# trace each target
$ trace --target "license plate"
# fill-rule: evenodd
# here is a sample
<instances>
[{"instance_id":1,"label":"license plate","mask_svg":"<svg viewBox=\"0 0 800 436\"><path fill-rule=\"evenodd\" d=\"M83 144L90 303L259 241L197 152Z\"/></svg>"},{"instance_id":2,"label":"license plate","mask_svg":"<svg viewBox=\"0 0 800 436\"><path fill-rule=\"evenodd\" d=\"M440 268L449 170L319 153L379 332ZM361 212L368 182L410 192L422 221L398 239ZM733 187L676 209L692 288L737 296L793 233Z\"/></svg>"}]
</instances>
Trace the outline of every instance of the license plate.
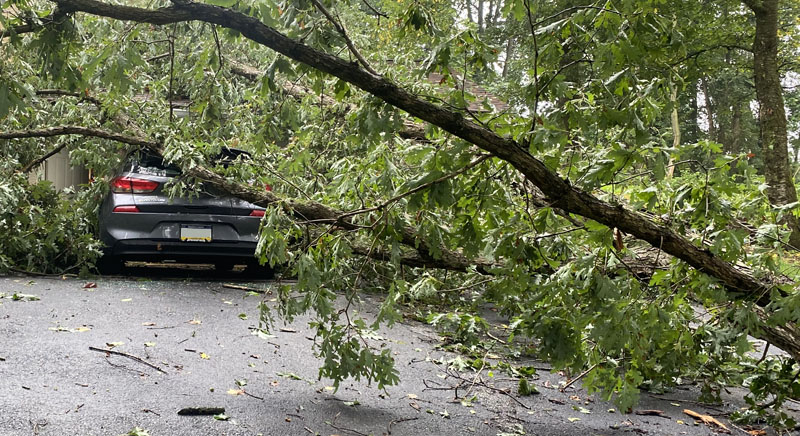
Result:
<instances>
[{"instance_id":1,"label":"license plate","mask_svg":"<svg viewBox=\"0 0 800 436\"><path fill-rule=\"evenodd\" d=\"M182 225L180 231L180 237L181 241L192 242L210 242L212 239L212 231L211 226L200 226Z\"/></svg>"}]
</instances>

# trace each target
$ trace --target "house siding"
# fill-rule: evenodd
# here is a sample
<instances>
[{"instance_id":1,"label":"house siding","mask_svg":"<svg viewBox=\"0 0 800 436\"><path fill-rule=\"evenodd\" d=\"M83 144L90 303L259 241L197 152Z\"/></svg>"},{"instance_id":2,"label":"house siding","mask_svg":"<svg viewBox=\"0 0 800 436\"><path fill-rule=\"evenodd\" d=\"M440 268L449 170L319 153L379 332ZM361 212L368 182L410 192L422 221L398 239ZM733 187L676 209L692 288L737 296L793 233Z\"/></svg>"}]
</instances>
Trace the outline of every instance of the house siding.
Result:
<instances>
[{"instance_id":1,"label":"house siding","mask_svg":"<svg viewBox=\"0 0 800 436\"><path fill-rule=\"evenodd\" d=\"M29 180L32 184L42 180L46 180L51 182L54 189L59 191L71 187L77 187L81 184L86 184L89 180L88 172L84 166L72 166L70 162L68 150L63 150L50 158L37 168L30 173Z\"/></svg>"}]
</instances>

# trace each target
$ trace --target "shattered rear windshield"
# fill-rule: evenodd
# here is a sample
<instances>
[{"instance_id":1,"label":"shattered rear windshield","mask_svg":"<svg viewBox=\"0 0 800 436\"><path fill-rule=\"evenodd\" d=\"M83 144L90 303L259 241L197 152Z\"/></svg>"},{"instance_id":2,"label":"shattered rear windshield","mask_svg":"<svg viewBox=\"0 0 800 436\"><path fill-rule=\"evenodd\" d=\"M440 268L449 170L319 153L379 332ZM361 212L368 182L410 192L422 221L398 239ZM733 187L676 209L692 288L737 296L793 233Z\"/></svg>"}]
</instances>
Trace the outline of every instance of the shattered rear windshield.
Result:
<instances>
[{"instance_id":1,"label":"shattered rear windshield","mask_svg":"<svg viewBox=\"0 0 800 436\"><path fill-rule=\"evenodd\" d=\"M169 164L165 164L162 158L159 156L143 152L137 152L130 156L131 171L141 174L148 175L166 177L173 177L181 174L180 170L177 166Z\"/></svg>"},{"instance_id":2,"label":"shattered rear windshield","mask_svg":"<svg viewBox=\"0 0 800 436\"><path fill-rule=\"evenodd\" d=\"M135 172L139 174L166 177L174 177L180 175L181 171L178 167L172 164L166 164L162 157L142 151L138 151L130 155L129 160L129 167L131 172ZM227 168L231 164L238 159L247 160L251 158L250 153L242 150L225 148L213 160L213 162Z\"/></svg>"}]
</instances>

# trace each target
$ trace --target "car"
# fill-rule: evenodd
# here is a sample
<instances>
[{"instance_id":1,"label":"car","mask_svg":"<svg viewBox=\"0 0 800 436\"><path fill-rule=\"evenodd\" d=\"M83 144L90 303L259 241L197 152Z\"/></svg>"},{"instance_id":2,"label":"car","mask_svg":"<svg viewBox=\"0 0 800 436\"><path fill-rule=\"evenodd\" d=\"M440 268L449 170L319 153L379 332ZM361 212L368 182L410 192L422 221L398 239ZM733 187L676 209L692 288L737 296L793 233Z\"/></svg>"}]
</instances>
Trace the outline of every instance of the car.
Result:
<instances>
[{"instance_id":1,"label":"car","mask_svg":"<svg viewBox=\"0 0 800 436\"><path fill-rule=\"evenodd\" d=\"M258 271L260 276L272 273L268 267L259 265L254 256L257 244L260 221L265 212L264 208L226 194L210 186L201 184L197 190L187 197L169 198L164 186L181 174L180 168L164 162L162 157L145 150L137 150L127 155L122 166L110 181L110 188L102 203L99 214L99 239L103 242L104 252L97 265L101 273L118 273L126 260L155 262L170 261L185 263L213 263L217 270L233 271L235 265L244 263L248 272ZM227 166L237 160L247 160L252 157L246 151L224 147L213 163ZM272 190L268 184L265 189Z\"/></svg>"}]
</instances>

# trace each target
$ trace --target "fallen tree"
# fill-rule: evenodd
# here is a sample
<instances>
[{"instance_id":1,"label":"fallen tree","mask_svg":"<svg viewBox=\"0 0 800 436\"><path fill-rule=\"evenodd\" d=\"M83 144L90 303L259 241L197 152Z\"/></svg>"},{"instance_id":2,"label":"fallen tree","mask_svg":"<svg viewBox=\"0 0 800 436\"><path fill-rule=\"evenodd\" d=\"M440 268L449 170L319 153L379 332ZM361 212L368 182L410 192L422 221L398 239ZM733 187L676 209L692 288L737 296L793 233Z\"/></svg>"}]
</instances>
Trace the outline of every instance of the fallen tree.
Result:
<instances>
[{"instance_id":1,"label":"fallen tree","mask_svg":"<svg viewBox=\"0 0 800 436\"><path fill-rule=\"evenodd\" d=\"M574 187L527 151L516 141L503 137L451 110L445 109L423 100L388 80L340 58L319 51L285 36L255 19L230 9L198 3L176 3L170 7L153 10L108 4L91 0L60 0L55 2L63 12L83 12L111 18L162 25L193 20L202 21L239 31L243 35L288 57L344 80L409 113L473 144L514 166L541 190L553 206L596 221L643 240L699 270L716 278L735 294L731 298L739 299L742 292L755 299L768 293L770 284L744 274L706 249L698 247L669 228L655 223L620 205L612 205ZM800 359L800 341L796 338L783 338L783 329L765 327L761 335L765 340L778 346ZM291 204L288 206L307 217L315 216L330 222L340 221L336 213L311 205ZM225 186L235 195L248 199L248 192ZM213 174L197 173L200 178L211 178ZM788 332L797 328L788 324Z\"/></svg>"},{"instance_id":2,"label":"fallen tree","mask_svg":"<svg viewBox=\"0 0 800 436\"><path fill-rule=\"evenodd\" d=\"M796 359L800 356L800 335L794 318L785 323L773 323L771 303L787 294L775 287L769 276L757 278L743 271L664 224L619 204L607 202L575 186L528 151L527 146L496 133L484 125L468 118L458 111L434 104L360 65L326 53L287 37L256 19L237 11L204 4L176 2L170 7L154 10L113 5L91 0L57 0L59 13L70 14L81 12L114 19L161 25L190 21L201 21L234 30L253 41L275 50L283 55L352 84L413 116L468 142L514 167L523 180L531 181L544 195L536 200L539 206L555 208L602 224L642 240L713 278L710 283L723 285L730 301L746 303L761 322L751 333L787 351ZM185 174L208 181L239 197L261 205L279 205L286 212L307 224L325 225L342 230L374 230L371 225L358 223L355 217L367 211L379 211L389 203L353 210L338 210L314 201L300 201L257 190L221 176L208 168L197 166L183 169ZM457 250L431 246L410 225L400 228L400 241L416 251L402 259L405 264L465 271L476 266L483 272L491 273L497 263L465 256ZM141 130L125 120L117 120L117 126L133 135L73 125L41 129L10 131L0 134L4 139L79 134L144 146L162 155L167 151L162 141L150 139ZM389 257L387 253L367 247L355 247L354 252L383 260ZM456 177L490 158L481 155L467 166L442 177ZM439 178L417 188L425 189L443 179ZM387 201L402 199L405 193Z\"/></svg>"}]
</instances>

